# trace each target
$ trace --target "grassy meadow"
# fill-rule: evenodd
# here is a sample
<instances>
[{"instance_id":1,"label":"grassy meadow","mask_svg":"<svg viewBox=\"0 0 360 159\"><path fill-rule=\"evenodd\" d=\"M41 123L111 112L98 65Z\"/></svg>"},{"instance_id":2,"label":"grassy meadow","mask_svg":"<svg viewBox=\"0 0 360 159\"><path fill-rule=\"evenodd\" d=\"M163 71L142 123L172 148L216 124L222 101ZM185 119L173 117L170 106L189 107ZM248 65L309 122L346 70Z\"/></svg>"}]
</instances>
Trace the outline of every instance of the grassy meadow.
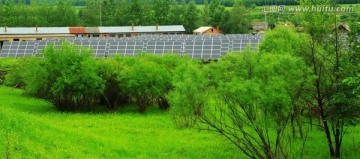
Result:
<instances>
[{"instance_id":1,"label":"grassy meadow","mask_svg":"<svg viewBox=\"0 0 360 159\"><path fill-rule=\"evenodd\" d=\"M60 158L145 158L176 158L204 159L209 158L246 158L230 143L222 137L214 133L206 131L200 131L196 129L179 129L173 123L169 114L161 111L156 108L150 109L144 114L140 114L130 107L114 113L62 113L54 110L51 104L45 101L29 97L23 94L23 90L0 86L0 158L49 158L53 159ZM305 145L305 150L301 152L301 141L295 141L291 146L291 151L290 158L329 158L328 151L323 133L314 128L309 134L308 141ZM343 158L351 159L360 156L360 126L349 129L347 135L344 139L342 154Z\"/></svg>"},{"instance_id":2,"label":"grassy meadow","mask_svg":"<svg viewBox=\"0 0 360 159\"><path fill-rule=\"evenodd\" d=\"M21 90L10 88L0 87L0 158L49 158L53 159L60 158L168 158L242 158L241 154L238 153L236 148L220 136L193 129L179 129L174 126L168 113L159 111L157 108L151 109L144 115L138 113L130 108L113 114L105 113L101 114L61 113L54 110L50 103L25 96Z\"/></svg>"}]
</instances>

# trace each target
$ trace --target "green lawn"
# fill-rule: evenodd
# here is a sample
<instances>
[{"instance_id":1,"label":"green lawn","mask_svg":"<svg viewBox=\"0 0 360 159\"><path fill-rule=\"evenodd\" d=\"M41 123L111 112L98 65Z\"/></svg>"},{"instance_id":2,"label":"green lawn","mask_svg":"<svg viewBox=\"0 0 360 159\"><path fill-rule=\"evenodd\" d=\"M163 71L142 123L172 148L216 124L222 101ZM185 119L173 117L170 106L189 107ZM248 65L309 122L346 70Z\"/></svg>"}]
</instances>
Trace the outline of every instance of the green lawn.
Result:
<instances>
[{"instance_id":1,"label":"green lawn","mask_svg":"<svg viewBox=\"0 0 360 159\"><path fill-rule=\"evenodd\" d=\"M144 114L140 114L130 108L113 114L107 113L99 113L95 114L87 113L59 113L47 102L25 96L22 90L0 86L0 158L95 158L167 158L165 159L180 158L200 159L207 158L221 159L236 158L247 158L240 154L236 148L222 137L206 131L201 131L194 129L179 129L174 126L168 113L157 110L157 108L151 108ZM300 147L301 141L295 141L291 146L290 158L329 158L324 135L314 127L309 136L303 156L300 156ZM360 126L349 129L342 148L343 158L358 158L360 155Z\"/></svg>"},{"instance_id":2,"label":"green lawn","mask_svg":"<svg viewBox=\"0 0 360 159\"><path fill-rule=\"evenodd\" d=\"M106 113L100 114L68 113L60 113L54 110L51 105L47 102L27 97L19 90L0 86L0 158L105 158L201 158L242 158L235 147L218 135L192 129L179 129L174 126L168 113L160 112L156 108L152 109L144 115L139 114L131 110L123 110L122 112L111 114Z\"/></svg>"}]
</instances>

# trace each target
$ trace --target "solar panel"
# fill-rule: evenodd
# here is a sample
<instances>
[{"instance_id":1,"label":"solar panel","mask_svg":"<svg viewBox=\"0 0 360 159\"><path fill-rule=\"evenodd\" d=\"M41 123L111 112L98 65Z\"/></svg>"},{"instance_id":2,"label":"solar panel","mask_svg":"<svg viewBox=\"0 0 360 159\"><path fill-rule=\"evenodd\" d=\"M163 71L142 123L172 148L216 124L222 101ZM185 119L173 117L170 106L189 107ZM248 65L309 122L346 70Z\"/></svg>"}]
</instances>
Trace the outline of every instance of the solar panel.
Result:
<instances>
[{"instance_id":1,"label":"solar panel","mask_svg":"<svg viewBox=\"0 0 360 159\"><path fill-rule=\"evenodd\" d=\"M155 54L162 55L165 53L174 53L181 54L188 53L189 56L193 58L206 59L217 59L226 54L230 50L236 51L243 50L248 47L252 49L256 49L259 42L260 43L263 37L262 35L240 34L230 34L226 35L144 35L136 37L102 38L97 37L91 38L83 38L79 37L73 38L64 38L65 41L73 42L75 45L79 45L87 48L91 48L94 53L94 57L114 56L116 54L123 56L136 56L138 52L146 51ZM3 46L0 53L0 57L21 57L31 55L40 51L48 45L52 45L59 46L61 42L59 39L49 39L45 40L22 42L4 42Z\"/></svg>"},{"instance_id":2,"label":"solar panel","mask_svg":"<svg viewBox=\"0 0 360 159\"><path fill-rule=\"evenodd\" d=\"M3 47L1 51L1 57L20 57L31 56L34 54L35 42L33 41L15 41L11 42L4 42Z\"/></svg>"},{"instance_id":3,"label":"solar panel","mask_svg":"<svg viewBox=\"0 0 360 159\"><path fill-rule=\"evenodd\" d=\"M150 41L148 42L147 42L145 51L148 52L156 54L164 55L162 54L166 53L180 53L182 48L182 44L181 42L169 41Z\"/></svg>"},{"instance_id":4,"label":"solar panel","mask_svg":"<svg viewBox=\"0 0 360 159\"><path fill-rule=\"evenodd\" d=\"M206 40L202 41L192 41L194 42L189 41L185 42L185 50L183 50L191 55L191 58L200 59L217 59L221 56L222 52L221 47L222 49L222 45L221 41L213 40Z\"/></svg>"},{"instance_id":5,"label":"solar panel","mask_svg":"<svg viewBox=\"0 0 360 159\"><path fill-rule=\"evenodd\" d=\"M117 42L111 42L109 46L108 56L114 56L115 54L119 54L122 56L137 56L137 53L144 51L143 45L144 47L144 42L138 41L119 41Z\"/></svg>"}]
</instances>

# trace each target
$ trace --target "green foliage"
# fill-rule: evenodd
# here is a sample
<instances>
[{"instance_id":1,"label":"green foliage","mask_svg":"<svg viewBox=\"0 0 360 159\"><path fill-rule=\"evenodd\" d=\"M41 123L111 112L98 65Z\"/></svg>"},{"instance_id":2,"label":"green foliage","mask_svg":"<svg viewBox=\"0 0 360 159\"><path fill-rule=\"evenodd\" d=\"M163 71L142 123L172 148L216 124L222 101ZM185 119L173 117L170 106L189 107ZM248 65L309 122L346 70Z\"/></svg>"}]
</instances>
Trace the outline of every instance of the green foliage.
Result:
<instances>
[{"instance_id":1,"label":"green foliage","mask_svg":"<svg viewBox=\"0 0 360 159\"><path fill-rule=\"evenodd\" d=\"M247 11L242 1L243 0L236 0L234 5L232 9L229 14L229 19L222 17L223 24L219 26L221 26L221 28L227 27L227 29L223 29L223 32L228 34L235 33L239 34L240 33L246 33L248 32L248 28L250 28L250 21L246 16L245 18L245 14L247 14ZM227 12L225 11L224 11L223 14Z\"/></svg>"},{"instance_id":2,"label":"green foliage","mask_svg":"<svg viewBox=\"0 0 360 159\"><path fill-rule=\"evenodd\" d=\"M206 90L206 81L205 76L201 69L200 63L195 63L190 61L182 64L175 70L173 83L174 87L174 91L171 91L167 97L171 106L170 111L173 119L177 126L182 127L191 127L195 124L197 119L201 112L201 110L207 98L205 90Z\"/></svg>"},{"instance_id":3,"label":"green foliage","mask_svg":"<svg viewBox=\"0 0 360 159\"><path fill-rule=\"evenodd\" d=\"M42 4L30 4L30 5L23 3L14 3L7 0L6 5L0 5L0 15L2 15L2 19L0 21L1 26L21 27L25 27L46 26L55 26L59 27L64 26L77 26L79 18L74 9L68 2L59 1L56 5Z\"/></svg>"},{"instance_id":4,"label":"green foliage","mask_svg":"<svg viewBox=\"0 0 360 159\"><path fill-rule=\"evenodd\" d=\"M123 106L128 103L130 101L129 97L125 94L120 86L120 82L118 79L122 70L124 66L122 59L117 58L113 59L110 59L106 58L104 59L100 59L96 62L99 67L99 75L104 82L105 80L105 88L100 99L100 104L102 104L106 105L108 110L111 111L115 111L119 106Z\"/></svg>"},{"instance_id":5,"label":"green foliage","mask_svg":"<svg viewBox=\"0 0 360 159\"><path fill-rule=\"evenodd\" d=\"M311 82L311 78L307 77L311 74L302 60L291 55L269 54L262 54L248 51L237 54L229 54L223 57L217 62L211 63L204 69L197 65L186 63L177 69L176 75L174 78L174 89L168 96L171 106L171 112L174 120L177 125L183 127L193 126L199 119L204 125L199 127L202 129L210 129L218 132L238 147L240 151L249 157L260 158L280 158L286 156L290 151L287 147L286 143L287 137L283 133L287 131L287 123L289 122L293 104L299 102L297 97L300 91ZM276 134L270 138L270 134Z\"/></svg>"},{"instance_id":6,"label":"green foliage","mask_svg":"<svg viewBox=\"0 0 360 159\"><path fill-rule=\"evenodd\" d=\"M169 17L170 17L172 13L170 12L171 6L171 0L153 0L152 3L152 5L154 13L154 17L156 24L163 25L169 25L170 20Z\"/></svg>"},{"instance_id":7,"label":"green foliage","mask_svg":"<svg viewBox=\"0 0 360 159\"><path fill-rule=\"evenodd\" d=\"M144 13L143 6L141 2L138 1L140 0L132 0L129 5L127 10L129 14L129 17L128 17L132 24L133 23L135 25L141 25L143 23L143 19Z\"/></svg>"},{"instance_id":8,"label":"green foliage","mask_svg":"<svg viewBox=\"0 0 360 159\"><path fill-rule=\"evenodd\" d=\"M170 24L175 25L183 25L186 20L185 16L187 4L186 4L185 0L182 0L182 1L178 3L175 1L173 1L171 5L170 12L171 13L169 18L170 20Z\"/></svg>"},{"instance_id":9,"label":"green foliage","mask_svg":"<svg viewBox=\"0 0 360 159\"><path fill-rule=\"evenodd\" d=\"M104 82L98 75L98 69L94 59L91 55L92 51L85 48L78 47L66 42L62 42L61 47L49 46L43 50L44 59L34 58L21 70L25 72L23 76L23 80L25 84L25 89L27 93L44 99L50 100L56 108L62 111L70 111L93 110L97 102L97 98L102 92L104 88Z\"/></svg>"},{"instance_id":10,"label":"green foliage","mask_svg":"<svg viewBox=\"0 0 360 159\"><path fill-rule=\"evenodd\" d=\"M90 0L86 3L86 7L85 8L80 10L79 12L79 16L81 20L81 23L85 24L87 26L100 26L100 14L99 5L100 4L96 3L101 1L90 1Z\"/></svg>"},{"instance_id":11,"label":"green foliage","mask_svg":"<svg viewBox=\"0 0 360 159\"><path fill-rule=\"evenodd\" d=\"M186 9L184 17L185 17L184 24L185 29L186 27L187 33L191 33L196 29L198 25L199 15L198 15L199 13L196 6L195 2L192 0L191 0Z\"/></svg>"},{"instance_id":12,"label":"green foliage","mask_svg":"<svg viewBox=\"0 0 360 159\"><path fill-rule=\"evenodd\" d=\"M139 57L131 57L125 58L124 67L120 74L119 73L118 79L120 82L120 86L124 91L128 95L133 98L139 107L139 112L143 113L148 106L152 105L155 100L163 96L166 92L168 86L171 82L171 78L170 74L163 65L160 65L153 61L147 59L147 55L142 55Z\"/></svg>"},{"instance_id":13,"label":"green foliage","mask_svg":"<svg viewBox=\"0 0 360 159\"><path fill-rule=\"evenodd\" d=\"M209 5L209 20L208 24L212 25L210 26L214 26L216 27L220 26L221 21L221 17L223 13L224 9L225 10L224 6L220 5L220 0L212 0Z\"/></svg>"},{"instance_id":14,"label":"green foliage","mask_svg":"<svg viewBox=\"0 0 360 159\"><path fill-rule=\"evenodd\" d=\"M261 43L259 47L260 47L260 51L263 53L286 54L291 54L297 56L299 56L307 49L303 47L298 47L307 45L306 40L308 40L307 36L303 34L295 32L294 28L283 26L285 27L279 27L273 30L267 31L265 34L264 40Z\"/></svg>"},{"instance_id":15,"label":"green foliage","mask_svg":"<svg viewBox=\"0 0 360 159\"><path fill-rule=\"evenodd\" d=\"M5 58L1 58L0 61L0 85L3 84L4 84L6 78L5 78L8 74L10 70L15 68L17 64L18 64L16 59Z\"/></svg>"},{"instance_id":16,"label":"green foliage","mask_svg":"<svg viewBox=\"0 0 360 159\"><path fill-rule=\"evenodd\" d=\"M50 25L55 26L77 26L78 24L78 18L77 14L74 9L71 5L69 1L65 2L61 1L58 1L57 5L55 7L53 15L52 15L53 17L49 23Z\"/></svg>"},{"instance_id":17,"label":"green foliage","mask_svg":"<svg viewBox=\"0 0 360 159\"><path fill-rule=\"evenodd\" d=\"M210 25L209 24L210 22L209 11L210 13L208 1L206 0L205 0L204 5L203 9L202 7L201 18L201 25L204 26Z\"/></svg>"},{"instance_id":18,"label":"green foliage","mask_svg":"<svg viewBox=\"0 0 360 159\"><path fill-rule=\"evenodd\" d=\"M29 93L37 96L43 93L44 92L37 92L38 87L41 88L45 86L47 82L42 79L37 79L36 80L37 76L33 76L32 73L39 74L47 74L44 70L39 67L40 65L40 60L35 57L28 57L30 58L26 58L16 59L16 65L13 66L9 72L10 73L6 76L5 85L14 87L27 89ZM36 85L32 85L28 87L26 87L26 82L31 80L39 82ZM44 84L41 83L44 82Z\"/></svg>"},{"instance_id":19,"label":"green foliage","mask_svg":"<svg viewBox=\"0 0 360 159\"><path fill-rule=\"evenodd\" d=\"M354 59L359 59L357 51L352 46L357 46L352 44L346 50L341 43L341 39L340 32L332 27L328 27L338 22L336 13L322 12L305 12L299 15L302 19L302 24L307 37L305 40L305 48L303 53L296 55L304 59L305 63L312 68L315 80L312 85L308 90L308 94L307 99L311 108L310 110L316 110L314 113L321 117L321 126L326 137L326 141L328 145L330 157L340 157L341 155L342 142L348 125L356 124L356 122L359 117L358 111L360 107L358 103L358 97L352 93L357 88L343 82L350 78L356 76L359 61ZM312 1L308 0L301 0L301 5L305 7L313 6L332 5L338 5L333 1L326 1L316 0ZM354 36L350 34L350 39L354 39Z\"/></svg>"}]
</instances>

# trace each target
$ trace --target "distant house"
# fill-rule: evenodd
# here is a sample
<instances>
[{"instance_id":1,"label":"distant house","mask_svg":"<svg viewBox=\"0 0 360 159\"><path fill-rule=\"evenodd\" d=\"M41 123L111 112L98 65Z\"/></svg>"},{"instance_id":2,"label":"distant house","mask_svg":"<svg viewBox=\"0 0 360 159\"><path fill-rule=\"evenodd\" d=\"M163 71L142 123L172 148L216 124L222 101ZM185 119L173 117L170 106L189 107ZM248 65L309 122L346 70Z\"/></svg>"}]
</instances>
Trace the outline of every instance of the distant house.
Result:
<instances>
[{"instance_id":1,"label":"distant house","mask_svg":"<svg viewBox=\"0 0 360 159\"><path fill-rule=\"evenodd\" d=\"M344 23L339 23L339 25L338 23L336 27L334 23L333 26L333 30L337 29L342 33L349 33L351 30L348 24Z\"/></svg>"},{"instance_id":2,"label":"distant house","mask_svg":"<svg viewBox=\"0 0 360 159\"><path fill-rule=\"evenodd\" d=\"M219 28L219 27L216 28L208 26L203 26L193 31L194 34L221 34L222 32Z\"/></svg>"},{"instance_id":3,"label":"distant house","mask_svg":"<svg viewBox=\"0 0 360 159\"><path fill-rule=\"evenodd\" d=\"M158 26L160 25L152 26L133 26L124 26L102 27L0 27L0 42L7 41L14 41L35 40L56 39L68 37L129 37L138 36L144 34L185 34L185 28L181 25L174 25Z\"/></svg>"},{"instance_id":4,"label":"distant house","mask_svg":"<svg viewBox=\"0 0 360 159\"><path fill-rule=\"evenodd\" d=\"M252 26L251 28L253 32L261 32L267 30L269 28L269 24L266 22L255 22L251 24L253 25Z\"/></svg>"}]
</instances>

